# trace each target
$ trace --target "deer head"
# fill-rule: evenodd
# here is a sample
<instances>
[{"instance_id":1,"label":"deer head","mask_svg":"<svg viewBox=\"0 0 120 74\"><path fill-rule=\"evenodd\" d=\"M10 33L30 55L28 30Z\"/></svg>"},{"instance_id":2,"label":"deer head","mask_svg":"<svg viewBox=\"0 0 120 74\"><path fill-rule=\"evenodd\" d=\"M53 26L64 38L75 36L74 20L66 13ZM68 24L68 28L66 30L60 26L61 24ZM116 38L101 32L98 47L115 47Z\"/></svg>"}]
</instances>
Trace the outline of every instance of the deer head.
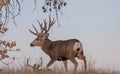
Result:
<instances>
[{"instance_id":1,"label":"deer head","mask_svg":"<svg viewBox=\"0 0 120 74\"><path fill-rule=\"evenodd\" d=\"M38 20L39 27L40 25L41 32L37 32L39 31L34 27L36 26L32 25L34 29L36 32L36 33L32 31L29 29L29 31L33 34L37 36L38 37L34 40L33 41L30 45L31 46L42 46L43 43L45 39L48 39L49 35L49 33L48 33L51 27L54 25L55 21L54 18L52 21L51 18L49 15L49 19L48 23L45 19L43 23L40 23Z\"/></svg>"}]
</instances>

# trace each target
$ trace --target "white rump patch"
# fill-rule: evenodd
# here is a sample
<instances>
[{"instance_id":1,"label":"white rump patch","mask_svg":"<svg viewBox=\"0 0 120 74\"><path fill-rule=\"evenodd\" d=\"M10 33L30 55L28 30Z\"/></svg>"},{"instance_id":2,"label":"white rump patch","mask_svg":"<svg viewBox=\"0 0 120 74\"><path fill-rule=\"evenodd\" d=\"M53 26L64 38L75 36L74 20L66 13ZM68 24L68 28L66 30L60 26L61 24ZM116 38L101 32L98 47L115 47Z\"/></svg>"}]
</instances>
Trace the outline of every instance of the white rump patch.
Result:
<instances>
[{"instance_id":1,"label":"white rump patch","mask_svg":"<svg viewBox=\"0 0 120 74\"><path fill-rule=\"evenodd\" d=\"M79 42L75 42L74 47L74 52L77 52L77 49L80 49L81 45L81 43Z\"/></svg>"}]
</instances>

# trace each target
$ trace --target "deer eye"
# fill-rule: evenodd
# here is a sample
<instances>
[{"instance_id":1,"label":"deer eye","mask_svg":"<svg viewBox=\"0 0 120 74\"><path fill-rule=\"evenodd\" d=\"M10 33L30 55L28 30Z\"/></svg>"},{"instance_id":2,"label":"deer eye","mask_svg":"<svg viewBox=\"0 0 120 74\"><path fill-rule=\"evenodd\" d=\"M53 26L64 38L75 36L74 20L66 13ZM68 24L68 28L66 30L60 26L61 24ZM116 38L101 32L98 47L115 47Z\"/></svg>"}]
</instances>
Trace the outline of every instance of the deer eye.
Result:
<instances>
[{"instance_id":1,"label":"deer eye","mask_svg":"<svg viewBox=\"0 0 120 74\"><path fill-rule=\"evenodd\" d=\"M41 40L38 38L36 38L36 40Z\"/></svg>"}]
</instances>

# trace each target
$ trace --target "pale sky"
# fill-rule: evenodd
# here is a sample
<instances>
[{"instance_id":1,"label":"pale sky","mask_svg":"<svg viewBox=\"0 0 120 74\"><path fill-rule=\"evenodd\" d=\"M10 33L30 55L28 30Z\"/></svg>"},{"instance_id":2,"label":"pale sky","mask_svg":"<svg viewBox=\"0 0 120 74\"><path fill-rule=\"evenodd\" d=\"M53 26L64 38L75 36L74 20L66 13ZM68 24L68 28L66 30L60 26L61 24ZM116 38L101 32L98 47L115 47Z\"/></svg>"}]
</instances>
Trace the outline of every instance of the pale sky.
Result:
<instances>
[{"instance_id":1,"label":"pale sky","mask_svg":"<svg viewBox=\"0 0 120 74\"><path fill-rule=\"evenodd\" d=\"M108 68L106 67L113 68L118 68L120 71L120 53L119 55L120 49L120 4L120 0L69 0L68 3L68 4L63 10L64 13L67 18L63 16L64 17L60 16L60 20L61 26L59 27L57 23L55 25L50 32L50 36L49 38L54 41L57 40L64 40L74 38L78 39L82 42L84 49L85 54L89 60L91 57L95 60L95 64L97 68ZM18 25L17 27L10 23L9 26L10 29L9 30L2 39L17 41L17 45L16 49L17 48L23 49L22 50L26 56L30 56L32 60L35 60L36 57L43 57L44 65L45 67L49 60L49 57L38 47L31 48L29 45L36 37L29 32L28 29L32 29L32 26L31 26L33 23L37 26L35 27L40 26L37 24L37 20L38 18L41 22L42 20L42 19L46 18L42 12L39 11L41 11L40 9L42 8L38 7L37 7L33 14L32 12L34 8L34 4L33 0L24 0L24 1L21 5L21 15L16 18L16 21ZM61 64L61 62L56 62L56 64ZM37 6L39 6L41 5L37 4ZM81 64L78 65L81 67ZM18 54L16 54L14 55L18 55ZM23 57L22 55L21 59ZM37 2L39 3L40 1ZM20 55L21 55L20 53L19 54Z\"/></svg>"}]
</instances>

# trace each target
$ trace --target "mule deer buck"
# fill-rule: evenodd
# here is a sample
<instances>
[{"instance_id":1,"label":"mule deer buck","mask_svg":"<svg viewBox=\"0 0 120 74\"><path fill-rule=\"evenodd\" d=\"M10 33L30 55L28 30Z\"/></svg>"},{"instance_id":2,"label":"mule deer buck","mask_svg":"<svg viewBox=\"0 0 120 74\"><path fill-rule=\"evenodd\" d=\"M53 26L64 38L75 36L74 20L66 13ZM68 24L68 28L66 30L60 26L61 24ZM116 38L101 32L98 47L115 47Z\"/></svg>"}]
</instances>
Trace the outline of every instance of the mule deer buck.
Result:
<instances>
[{"instance_id":1,"label":"mule deer buck","mask_svg":"<svg viewBox=\"0 0 120 74\"><path fill-rule=\"evenodd\" d=\"M29 29L29 31L33 34L37 36L37 38L31 43L30 44L31 47L37 46L41 47L42 51L43 50L48 56L49 54L50 60L46 67L47 68L51 65L56 61L63 61L65 68L66 71L68 71L67 64L67 60L69 60L73 63L75 67L74 68L74 72L75 72L78 66L78 64L76 60L75 61L75 57L76 57L83 60L84 64L85 71L87 66L86 63L86 59L83 52L83 48L82 44L79 40L75 39L63 40L52 41L47 37L49 37L49 33L48 33L51 27L55 24L55 20L53 19L52 21L50 16L49 15L49 19L48 23L45 19L43 23L40 23L38 20L38 22L40 26L41 32L37 32L39 31L34 27L36 26L32 25L34 29L36 32L34 32Z\"/></svg>"}]
</instances>

